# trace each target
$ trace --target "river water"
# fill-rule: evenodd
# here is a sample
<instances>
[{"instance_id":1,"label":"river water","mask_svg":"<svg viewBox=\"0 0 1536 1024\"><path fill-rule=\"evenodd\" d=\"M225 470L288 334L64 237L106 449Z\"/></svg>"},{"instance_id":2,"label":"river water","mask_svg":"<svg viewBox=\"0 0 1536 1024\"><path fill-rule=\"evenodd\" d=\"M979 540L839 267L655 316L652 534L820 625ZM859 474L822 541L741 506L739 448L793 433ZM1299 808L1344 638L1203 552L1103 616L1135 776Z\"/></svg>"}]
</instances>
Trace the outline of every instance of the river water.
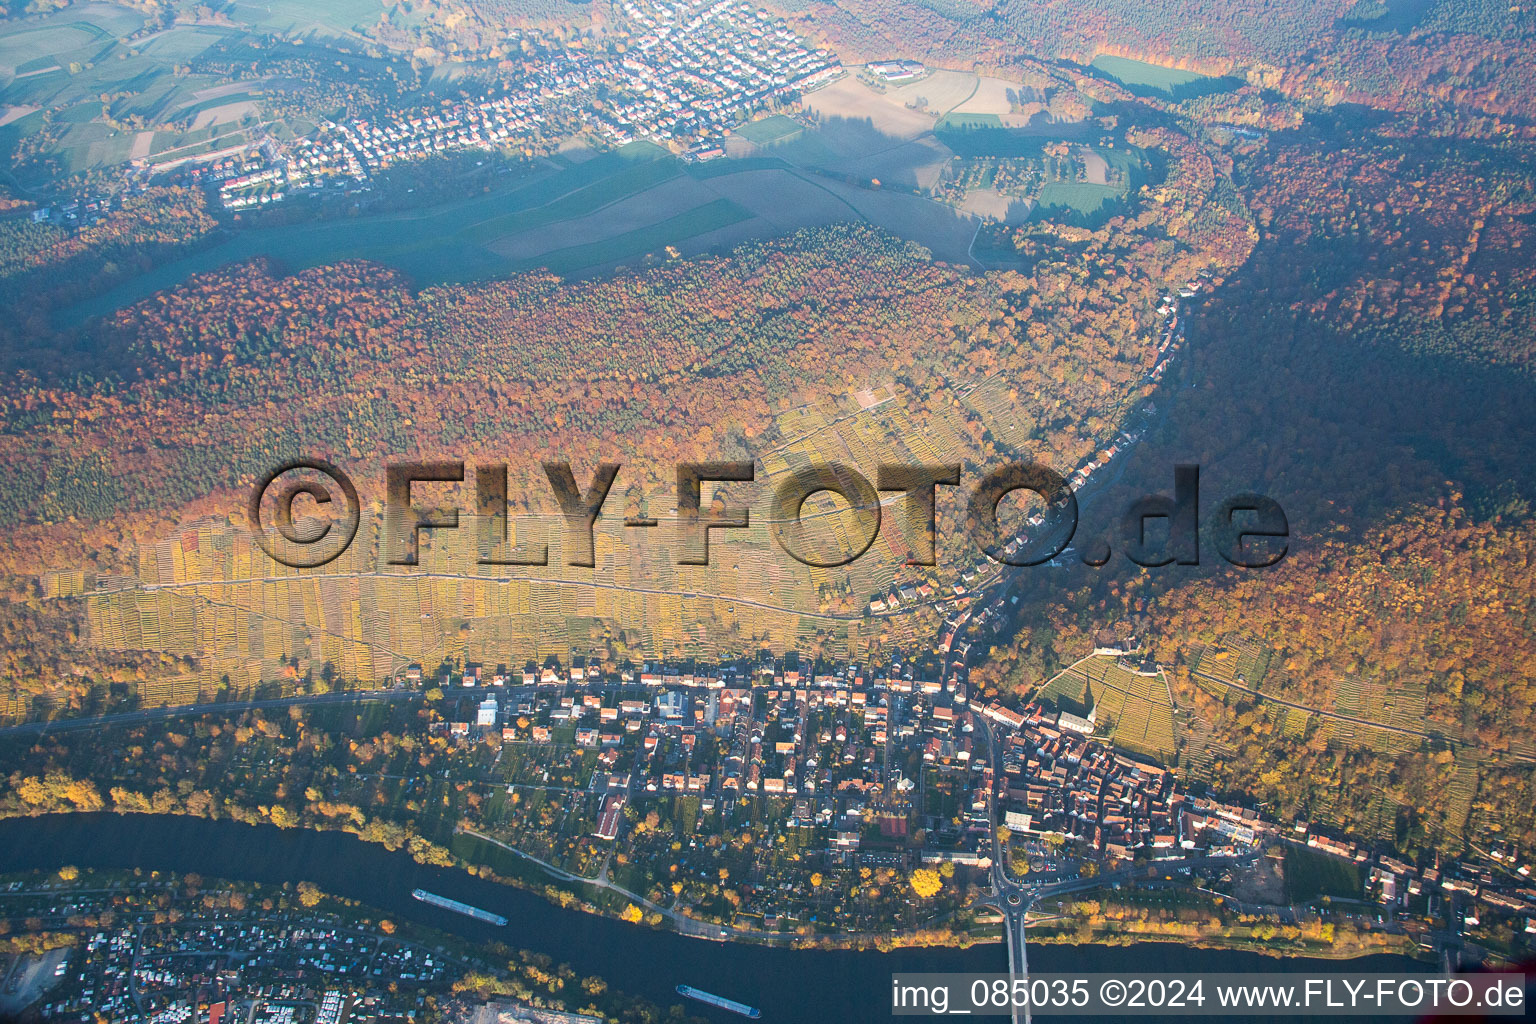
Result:
<instances>
[{"instance_id":1,"label":"river water","mask_svg":"<svg viewBox=\"0 0 1536 1024\"><path fill-rule=\"evenodd\" d=\"M176 816L99 813L0 820L0 871L53 870L66 864L98 869L154 869L276 884L308 879L328 892L363 902L398 920L414 921L475 940L495 940L546 954L585 975L598 974L614 986L666 1006L681 1002L674 987L682 982L761 1007L764 1021L809 1024L888 1020L891 976L896 971L1006 972L1005 948L996 942L967 949L925 949L892 952L779 949L692 939L558 907L531 893L475 878L462 870L419 865L403 852L391 852L345 833L293 830ZM1269 958L1256 953L1198 950L1171 943L1144 943L1128 947L1033 945L1027 954L1031 971L1422 971L1428 968L1404 957L1379 956L1346 962ZM417 886L507 916L509 925L497 927L420 903L409 896ZM725 1022L741 1018L689 1003L690 1012Z\"/></svg>"}]
</instances>

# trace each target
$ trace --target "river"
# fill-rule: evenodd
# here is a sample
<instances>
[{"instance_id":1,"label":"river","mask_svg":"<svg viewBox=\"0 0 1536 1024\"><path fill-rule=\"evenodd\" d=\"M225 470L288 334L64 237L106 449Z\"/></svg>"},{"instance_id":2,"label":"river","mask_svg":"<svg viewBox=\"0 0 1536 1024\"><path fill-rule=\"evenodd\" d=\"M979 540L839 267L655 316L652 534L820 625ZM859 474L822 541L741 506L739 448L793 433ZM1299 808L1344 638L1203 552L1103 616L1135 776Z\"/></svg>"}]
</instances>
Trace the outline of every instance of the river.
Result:
<instances>
[{"instance_id":1,"label":"river","mask_svg":"<svg viewBox=\"0 0 1536 1024\"><path fill-rule=\"evenodd\" d=\"M0 820L0 871L54 870L66 864L95 869L154 869L274 884L308 879L326 891L378 908L394 919L413 921L475 940L495 940L546 954L585 975L598 974L615 987L666 1006L681 1002L673 987L682 982L762 1007L764 1021L800 1024L887 1020L891 973L918 971L1006 972L1006 955L1001 944L984 944L967 949L923 949L892 952L783 949L691 939L555 906L533 893L478 879L461 870L419 865L403 852L391 852L345 833L290 830L179 816L97 813ZM1346 962L1268 958L1256 953L1198 950L1171 943L1145 943L1127 947L1036 945L1028 953L1032 971L1339 971L1426 971L1426 966L1399 956L1379 956ZM496 927L414 901L409 892L418 886L498 913L510 919L506 927ZM690 1003L690 1012L725 1022L741 1019Z\"/></svg>"}]
</instances>

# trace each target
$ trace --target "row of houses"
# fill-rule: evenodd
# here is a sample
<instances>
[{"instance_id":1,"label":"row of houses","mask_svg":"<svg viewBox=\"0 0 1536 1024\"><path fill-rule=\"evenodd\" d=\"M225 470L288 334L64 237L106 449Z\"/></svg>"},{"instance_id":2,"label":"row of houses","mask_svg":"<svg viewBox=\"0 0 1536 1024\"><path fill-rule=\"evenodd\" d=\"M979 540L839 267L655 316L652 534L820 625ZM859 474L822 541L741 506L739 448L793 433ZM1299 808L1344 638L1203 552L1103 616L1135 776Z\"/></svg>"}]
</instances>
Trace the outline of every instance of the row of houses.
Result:
<instances>
[{"instance_id":1,"label":"row of houses","mask_svg":"<svg viewBox=\"0 0 1536 1024\"><path fill-rule=\"evenodd\" d=\"M617 145L636 140L706 140L717 137L771 103L821 84L844 73L835 53L811 47L764 10L728 0L705 3L627 3L624 12L637 30L637 39L619 56L569 49L539 53L507 66L501 95L479 100L462 100L379 118L324 122L319 133L281 147L269 144L269 158L253 171L246 167L207 179L220 183L220 203L235 211L276 201L290 192L336 187L365 188L372 174L401 162L466 150L528 150L570 130L587 130ZM724 154L718 143L705 141L690 151L693 160Z\"/></svg>"},{"instance_id":2,"label":"row of houses","mask_svg":"<svg viewBox=\"0 0 1536 1024\"><path fill-rule=\"evenodd\" d=\"M624 6L624 14L642 34L621 60L627 94L594 115L599 133L617 144L644 137L665 140L679 137L702 138L723 133L769 103L822 84L844 72L834 53L809 47L781 21L760 8L730 0L697 3L630 0Z\"/></svg>"},{"instance_id":3,"label":"row of houses","mask_svg":"<svg viewBox=\"0 0 1536 1024\"><path fill-rule=\"evenodd\" d=\"M1157 765L1135 761L1088 737L1074 716L1062 715L1032 703L1017 713L994 704L983 710L988 718L1004 728L996 797L1004 808L1004 823L1015 832L1034 837L1057 836L1086 843L1090 848L1113 857L1127 858L1139 850L1168 850L1171 857L1198 848L1240 844L1243 836L1231 836L1210 818L1187 807L1188 798L1177 790L1171 773Z\"/></svg>"}]
</instances>

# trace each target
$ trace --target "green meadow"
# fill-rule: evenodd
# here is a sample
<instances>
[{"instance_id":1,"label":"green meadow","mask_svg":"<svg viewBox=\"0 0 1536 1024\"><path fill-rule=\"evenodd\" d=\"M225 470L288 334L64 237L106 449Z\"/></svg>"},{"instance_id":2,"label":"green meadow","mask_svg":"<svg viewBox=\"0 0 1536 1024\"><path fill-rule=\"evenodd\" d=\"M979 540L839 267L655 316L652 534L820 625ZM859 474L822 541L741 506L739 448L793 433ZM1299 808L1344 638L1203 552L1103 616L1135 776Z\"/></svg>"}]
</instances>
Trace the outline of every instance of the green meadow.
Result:
<instances>
[{"instance_id":1,"label":"green meadow","mask_svg":"<svg viewBox=\"0 0 1536 1024\"><path fill-rule=\"evenodd\" d=\"M1176 87L1203 80L1209 77L1197 73L1117 56L1102 54L1091 60L1091 66L1127 86L1142 87L1171 91Z\"/></svg>"},{"instance_id":2,"label":"green meadow","mask_svg":"<svg viewBox=\"0 0 1536 1024\"><path fill-rule=\"evenodd\" d=\"M516 269L511 262L483 247L499 238L544 227L587 214L641 192L682 173L678 163L656 147L644 144L595 158L506 191L413 211L244 229L186 257L165 264L60 313L61 322L77 322L128 305L195 275L235 262L268 256L289 272L361 257L401 270L419 285L480 278ZM560 260L567 270L580 269L578 246ZM593 249L594 262L605 262L600 253Z\"/></svg>"},{"instance_id":3,"label":"green meadow","mask_svg":"<svg viewBox=\"0 0 1536 1024\"><path fill-rule=\"evenodd\" d=\"M1181 99L1197 95L1225 91L1240 83L1230 77L1217 77L1127 58L1102 54L1091 60L1090 66L1139 95L1160 94L1168 98Z\"/></svg>"},{"instance_id":4,"label":"green meadow","mask_svg":"<svg viewBox=\"0 0 1536 1024\"><path fill-rule=\"evenodd\" d=\"M735 134L757 145L768 145L792 137L805 129L801 124L788 116L776 114L765 118L749 122L735 129Z\"/></svg>"},{"instance_id":5,"label":"green meadow","mask_svg":"<svg viewBox=\"0 0 1536 1024\"><path fill-rule=\"evenodd\" d=\"M554 250L520 264L520 269L546 268L555 273L568 276L589 269L616 264L751 218L753 214L723 197L650 225L594 242Z\"/></svg>"}]
</instances>

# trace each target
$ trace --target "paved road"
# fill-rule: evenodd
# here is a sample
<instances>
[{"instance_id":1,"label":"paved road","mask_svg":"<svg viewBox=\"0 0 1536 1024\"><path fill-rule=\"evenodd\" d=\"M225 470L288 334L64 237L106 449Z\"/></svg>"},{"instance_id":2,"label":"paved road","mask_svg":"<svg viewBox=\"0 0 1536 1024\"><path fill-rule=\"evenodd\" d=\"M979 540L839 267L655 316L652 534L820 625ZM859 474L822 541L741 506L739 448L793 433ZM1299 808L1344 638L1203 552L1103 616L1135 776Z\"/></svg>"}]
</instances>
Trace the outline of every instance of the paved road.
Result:
<instances>
[{"instance_id":1,"label":"paved road","mask_svg":"<svg viewBox=\"0 0 1536 1024\"><path fill-rule=\"evenodd\" d=\"M1144 876L1155 867L1158 874L1178 869L1212 866L1229 866L1256 857L1257 853L1236 857L1192 857L1132 866L1093 877L1072 877L1057 881L1041 880L1027 881L1015 879L1008 873L1002 842L998 837L994 787L989 787L987 795L989 818L993 825L992 862L990 871L991 895L978 904L992 907L1002 914L1011 981L1015 985L1028 979L1026 932L1029 910L1039 899L1093 889ZM988 747L989 762L1000 769L1001 763L993 725L983 718L979 718ZM1030 1008L1026 1004L1022 1009L1023 1024L1031 1024ZM1014 1004L1011 1011L1014 1024L1021 1020L1020 1007Z\"/></svg>"}]
</instances>

